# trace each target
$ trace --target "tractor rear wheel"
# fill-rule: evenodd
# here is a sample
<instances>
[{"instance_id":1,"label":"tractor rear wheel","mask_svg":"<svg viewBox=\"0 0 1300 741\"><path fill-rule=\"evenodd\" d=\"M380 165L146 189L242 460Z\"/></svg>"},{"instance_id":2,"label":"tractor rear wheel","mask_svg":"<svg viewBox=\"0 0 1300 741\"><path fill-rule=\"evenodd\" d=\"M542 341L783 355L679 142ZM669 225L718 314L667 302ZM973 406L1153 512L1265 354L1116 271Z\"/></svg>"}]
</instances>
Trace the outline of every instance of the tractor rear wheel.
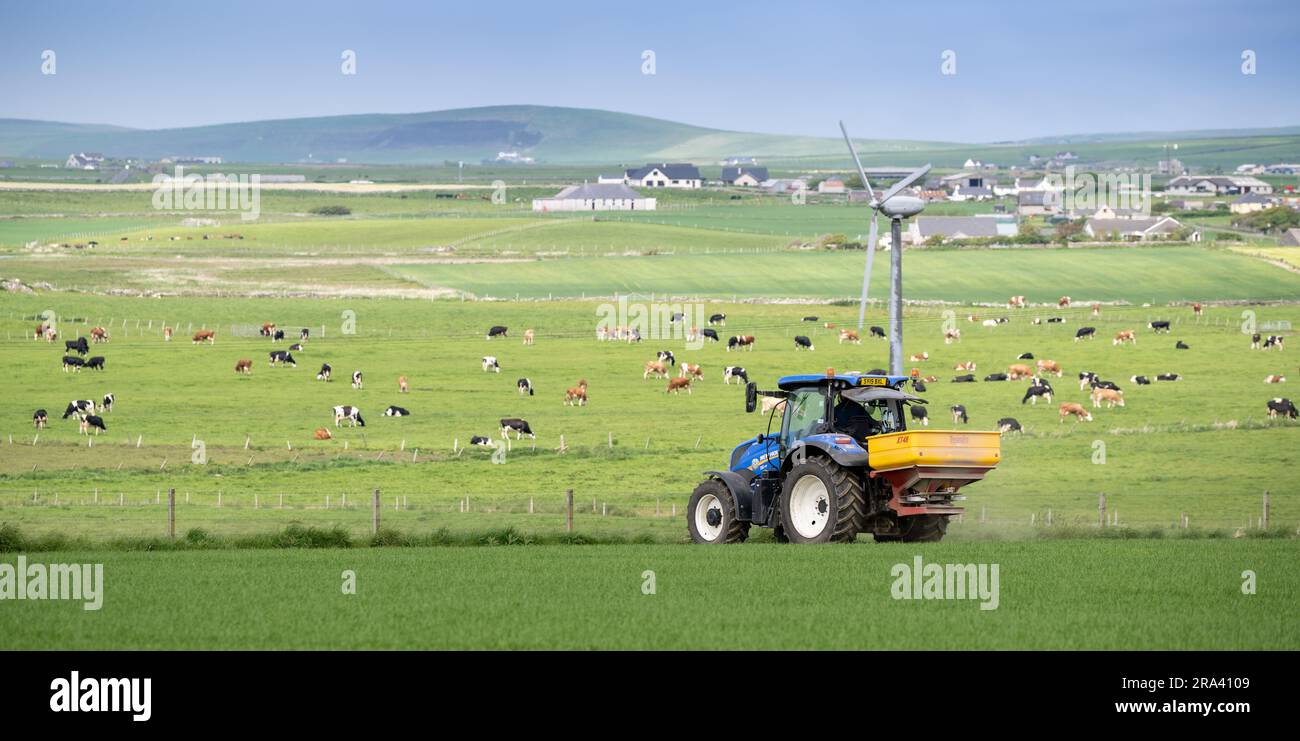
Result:
<instances>
[{"instance_id":1,"label":"tractor rear wheel","mask_svg":"<svg viewBox=\"0 0 1300 741\"><path fill-rule=\"evenodd\" d=\"M882 535L876 535L875 539L879 542L940 542L945 535L948 524L948 515L914 515L898 519L898 532L894 534Z\"/></svg>"},{"instance_id":2,"label":"tractor rear wheel","mask_svg":"<svg viewBox=\"0 0 1300 741\"><path fill-rule=\"evenodd\" d=\"M861 483L852 471L824 458L814 457L796 466L787 474L781 493L779 511L782 534L792 543L852 542L864 525L866 506Z\"/></svg>"},{"instance_id":3,"label":"tractor rear wheel","mask_svg":"<svg viewBox=\"0 0 1300 741\"><path fill-rule=\"evenodd\" d=\"M688 531L694 543L701 544L742 543L748 536L750 523L741 521L737 518L734 499L730 491L724 483L716 479L709 479L697 486L688 503L687 511Z\"/></svg>"}]
</instances>

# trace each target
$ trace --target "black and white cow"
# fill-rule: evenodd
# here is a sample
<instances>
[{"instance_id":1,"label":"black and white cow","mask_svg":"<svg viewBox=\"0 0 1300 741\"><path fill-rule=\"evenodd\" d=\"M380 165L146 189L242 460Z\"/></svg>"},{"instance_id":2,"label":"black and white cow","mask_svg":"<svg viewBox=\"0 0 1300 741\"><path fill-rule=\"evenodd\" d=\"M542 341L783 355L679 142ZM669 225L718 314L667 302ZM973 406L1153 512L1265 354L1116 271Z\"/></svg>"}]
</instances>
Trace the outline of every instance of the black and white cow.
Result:
<instances>
[{"instance_id":1,"label":"black and white cow","mask_svg":"<svg viewBox=\"0 0 1300 741\"><path fill-rule=\"evenodd\" d=\"M1093 339L1096 331L1095 327L1083 327L1076 331L1076 334L1074 338L1075 342L1079 341L1081 339Z\"/></svg>"},{"instance_id":2,"label":"black and white cow","mask_svg":"<svg viewBox=\"0 0 1300 741\"><path fill-rule=\"evenodd\" d=\"M1181 380L1181 375L1174 373L1168 373L1164 374L1159 374L1155 377L1157 381L1176 381Z\"/></svg>"},{"instance_id":3,"label":"black and white cow","mask_svg":"<svg viewBox=\"0 0 1300 741\"><path fill-rule=\"evenodd\" d=\"M501 430L501 437L508 438L510 432L516 433L516 439L521 439L523 435L527 435L531 438L536 438L527 421L519 418L504 418L500 420Z\"/></svg>"},{"instance_id":4,"label":"black and white cow","mask_svg":"<svg viewBox=\"0 0 1300 741\"><path fill-rule=\"evenodd\" d=\"M104 370L105 366L105 357L101 356L93 356L86 361L84 367L89 369Z\"/></svg>"},{"instance_id":5,"label":"black and white cow","mask_svg":"<svg viewBox=\"0 0 1300 741\"><path fill-rule=\"evenodd\" d=\"M272 341L275 342L285 339L285 334L284 330L280 329L275 329L272 335Z\"/></svg>"},{"instance_id":6,"label":"black and white cow","mask_svg":"<svg viewBox=\"0 0 1300 741\"><path fill-rule=\"evenodd\" d=\"M657 353L657 359L662 362L667 362L671 365L676 366L676 361L673 352L664 350Z\"/></svg>"},{"instance_id":7,"label":"black and white cow","mask_svg":"<svg viewBox=\"0 0 1300 741\"><path fill-rule=\"evenodd\" d=\"M500 367L497 358L494 356L483 356L481 363L483 372L493 372L500 373Z\"/></svg>"},{"instance_id":8,"label":"black and white cow","mask_svg":"<svg viewBox=\"0 0 1300 741\"><path fill-rule=\"evenodd\" d=\"M1181 340L1180 340L1176 342L1175 348L1181 350L1186 350L1191 348Z\"/></svg>"},{"instance_id":9,"label":"black and white cow","mask_svg":"<svg viewBox=\"0 0 1300 741\"><path fill-rule=\"evenodd\" d=\"M884 339L887 336L883 328L878 326L871 326L869 329L869 333L871 337Z\"/></svg>"},{"instance_id":10,"label":"black and white cow","mask_svg":"<svg viewBox=\"0 0 1300 741\"><path fill-rule=\"evenodd\" d=\"M64 372L67 372L70 368L74 371L80 371L83 366L84 368L85 363L82 359L75 356L64 355L62 359L62 367Z\"/></svg>"},{"instance_id":11,"label":"black and white cow","mask_svg":"<svg viewBox=\"0 0 1300 741\"><path fill-rule=\"evenodd\" d=\"M83 434L89 434L89 430L93 428L97 437L100 431L107 431L106 426L102 418L91 414L80 416L80 432Z\"/></svg>"},{"instance_id":12,"label":"black and white cow","mask_svg":"<svg viewBox=\"0 0 1300 741\"><path fill-rule=\"evenodd\" d=\"M1149 328L1153 330L1156 333L1166 333L1170 332L1170 321L1153 321L1149 323Z\"/></svg>"},{"instance_id":13,"label":"black and white cow","mask_svg":"<svg viewBox=\"0 0 1300 741\"><path fill-rule=\"evenodd\" d=\"M1047 379L1039 376L1032 376L1030 379L1030 387L1037 387L1046 388L1050 394L1054 392L1050 383Z\"/></svg>"},{"instance_id":14,"label":"black and white cow","mask_svg":"<svg viewBox=\"0 0 1300 741\"><path fill-rule=\"evenodd\" d=\"M1005 373L993 373L995 374L990 374L985 377L984 381L988 382L1003 381L1007 381L1009 376Z\"/></svg>"},{"instance_id":15,"label":"black and white cow","mask_svg":"<svg viewBox=\"0 0 1300 741\"><path fill-rule=\"evenodd\" d=\"M1065 323L1065 318L1061 317L1051 317L1047 319L1047 323Z\"/></svg>"},{"instance_id":16,"label":"black and white cow","mask_svg":"<svg viewBox=\"0 0 1300 741\"><path fill-rule=\"evenodd\" d=\"M104 412L111 412L116 397L112 393L108 393L103 396L101 407Z\"/></svg>"},{"instance_id":17,"label":"black and white cow","mask_svg":"<svg viewBox=\"0 0 1300 741\"><path fill-rule=\"evenodd\" d=\"M495 337L500 337L504 338L508 337L507 332L508 331L506 326L497 325L490 328L485 338L489 340Z\"/></svg>"},{"instance_id":18,"label":"black and white cow","mask_svg":"<svg viewBox=\"0 0 1300 741\"><path fill-rule=\"evenodd\" d=\"M490 447L494 447L494 443L492 439L487 437L475 435L471 437L470 444Z\"/></svg>"},{"instance_id":19,"label":"black and white cow","mask_svg":"<svg viewBox=\"0 0 1300 741\"><path fill-rule=\"evenodd\" d=\"M955 383L959 383L976 382L975 374L964 374L966 375L955 376L951 381Z\"/></svg>"},{"instance_id":20,"label":"black and white cow","mask_svg":"<svg viewBox=\"0 0 1300 741\"><path fill-rule=\"evenodd\" d=\"M684 319L684 314L680 312L675 312L670 315L669 323L672 324L681 323Z\"/></svg>"},{"instance_id":21,"label":"black and white cow","mask_svg":"<svg viewBox=\"0 0 1300 741\"><path fill-rule=\"evenodd\" d=\"M801 321L808 322L815 322L819 321L819 316L805 316Z\"/></svg>"},{"instance_id":22,"label":"black and white cow","mask_svg":"<svg viewBox=\"0 0 1300 741\"><path fill-rule=\"evenodd\" d=\"M45 428L48 422L48 415L45 409L37 409L34 414L33 419L35 428L40 429Z\"/></svg>"},{"instance_id":23,"label":"black and white cow","mask_svg":"<svg viewBox=\"0 0 1300 741\"><path fill-rule=\"evenodd\" d=\"M317 380L329 381L332 373L332 368L328 363L323 363L320 370L317 375Z\"/></svg>"},{"instance_id":24,"label":"black and white cow","mask_svg":"<svg viewBox=\"0 0 1300 741\"><path fill-rule=\"evenodd\" d=\"M1148 377L1140 375L1135 375L1130 378L1130 381L1135 384L1140 386L1143 385L1151 385L1151 381Z\"/></svg>"},{"instance_id":25,"label":"black and white cow","mask_svg":"<svg viewBox=\"0 0 1300 741\"><path fill-rule=\"evenodd\" d=\"M336 428L340 426L341 421L347 419L352 427L359 426L366 426L365 422L361 415L359 408L349 405L333 406L333 411Z\"/></svg>"},{"instance_id":26,"label":"black and white cow","mask_svg":"<svg viewBox=\"0 0 1300 741\"><path fill-rule=\"evenodd\" d=\"M300 332L300 342L305 342L309 340L310 330L307 328L302 328Z\"/></svg>"},{"instance_id":27,"label":"black and white cow","mask_svg":"<svg viewBox=\"0 0 1300 741\"><path fill-rule=\"evenodd\" d=\"M1090 386L1092 382L1098 376L1094 373L1089 371L1082 371L1078 374L1079 382L1079 386L1080 390L1084 390Z\"/></svg>"},{"instance_id":28,"label":"black and white cow","mask_svg":"<svg viewBox=\"0 0 1300 741\"><path fill-rule=\"evenodd\" d=\"M1276 398L1267 402L1268 416L1271 418L1282 416L1289 419L1297 419L1298 415L1296 406L1289 399L1283 398Z\"/></svg>"},{"instance_id":29,"label":"black and white cow","mask_svg":"<svg viewBox=\"0 0 1300 741\"><path fill-rule=\"evenodd\" d=\"M300 343L296 343L290 346L289 350L295 352L299 352L303 350L303 345Z\"/></svg>"},{"instance_id":30,"label":"black and white cow","mask_svg":"<svg viewBox=\"0 0 1300 741\"><path fill-rule=\"evenodd\" d=\"M1266 338L1263 344L1263 350L1274 349L1280 351L1284 350L1284 336L1271 335Z\"/></svg>"},{"instance_id":31,"label":"black and white cow","mask_svg":"<svg viewBox=\"0 0 1300 741\"><path fill-rule=\"evenodd\" d=\"M918 422L923 426L928 426L928 412L926 408L918 404L919 405L909 405L909 412L911 419Z\"/></svg>"},{"instance_id":32,"label":"black and white cow","mask_svg":"<svg viewBox=\"0 0 1300 741\"><path fill-rule=\"evenodd\" d=\"M795 350L801 350L805 349L811 351L816 350L810 339L806 336L794 336Z\"/></svg>"},{"instance_id":33,"label":"black and white cow","mask_svg":"<svg viewBox=\"0 0 1300 741\"><path fill-rule=\"evenodd\" d=\"M1022 425L1014 418L1009 417L998 420L998 429L1004 434L1012 432L1023 432Z\"/></svg>"},{"instance_id":34,"label":"black and white cow","mask_svg":"<svg viewBox=\"0 0 1300 741\"><path fill-rule=\"evenodd\" d=\"M65 340L65 352L75 352L83 356L88 354L89 350L88 340L84 337L79 337L75 340Z\"/></svg>"},{"instance_id":35,"label":"black and white cow","mask_svg":"<svg viewBox=\"0 0 1300 741\"><path fill-rule=\"evenodd\" d=\"M363 389L363 373L359 370L353 372L351 379L351 384L354 389Z\"/></svg>"},{"instance_id":36,"label":"black and white cow","mask_svg":"<svg viewBox=\"0 0 1300 741\"><path fill-rule=\"evenodd\" d=\"M281 351L273 351L269 353L270 365L274 367L279 364L284 364L292 367L296 367L296 361L289 352L280 350Z\"/></svg>"},{"instance_id":37,"label":"black and white cow","mask_svg":"<svg viewBox=\"0 0 1300 741\"><path fill-rule=\"evenodd\" d=\"M520 378L517 382L517 388L520 395L526 394L530 396L534 396L534 390L530 378Z\"/></svg>"},{"instance_id":38,"label":"black and white cow","mask_svg":"<svg viewBox=\"0 0 1300 741\"><path fill-rule=\"evenodd\" d=\"M1017 359L1021 360L1034 359L1034 354L1031 352L1027 352L1019 355Z\"/></svg>"},{"instance_id":39,"label":"black and white cow","mask_svg":"<svg viewBox=\"0 0 1300 741\"><path fill-rule=\"evenodd\" d=\"M723 377L724 383L730 385L734 378L737 382L743 384L748 382L748 377L745 368L738 366L729 366L724 368Z\"/></svg>"},{"instance_id":40,"label":"black and white cow","mask_svg":"<svg viewBox=\"0 0 1300 741\"><path fill-rule=\"evenodd\" d=\"M915 377L912 381L913 390L919 393L923 393L927 391L927 387L924 381L919 377Z\"/></svg>"},{"instance_id":41,"label":"black and white cow","mask_svg":"<svg viewBox=\"0 0 1300 741\"><path fill-rule=\"evenodd\" d=\"M1260 349L1261 338L1261 334L1256 333L1252 335L1251 349Z\"/></svg>"},{"instance_id":42,"label":"black and white cow","mask_svg":"<svg viewBox=\"0 0 1300 741\"><path fill-rule=\"evenodd\" d=\"M1030 385L1022 398L1022 406L1027 400L1035 405L1040 397L1050 404L1053 393L1051 388L1047 386Z\"/></svg>"},{"instance_id":43,"label":"black and white cow","mask_svg":"<svg viewBox=\"0 0 1300 741\"><path fill-rule=\"evenodd\" d=\"M720 340L718 335L716 331L712 329L705 328L701 330L703 337L711 340L715 342L719 342Z\"/></svg>"},{"instance_id":44,"label":"black and white cow","mask_svg":"<svg viewBox=\"0 0 1300 741\"><path fill-rule=\"evenodd\" d=\"M67 406L62 416L64 420L75 414L93 414L95 411L95 405L93 400L72 400Z\"/></svg>"},{"instance_id":45,"label":"black and white cow","mask_svg":"<svg viewBox=\"0 0 1300 741\"><path fill-rule=\"evenodd\" d=\"M727 315L724 313L717 313L710 316L708 323L711 326L718 325L725 326Z\"/></svg>"},{"instance_id":46,"label":"black and white cow","mask_svg":"<svg viewBox=\"0 0 1300 741\"><path fill-rule=\"evenodd\" d=\"M1104 389L1116 391L1121 391L1122 389L1116 384L1114 382L1103 380L1095 376L1090 382L1090 386L1095 389Z\"/></svg>"},{"instance_id":47,"label":"black and white cow","mask_svg":"<svg viewBox=\"0 0 1300 741\"><path fill-rule=\"evenodd\" d=\"M406 409L398 406L390 405L384 412L384 416L399 417L410 416L410 412Z\"/></svg>"},{"instance_id":48,"label":"black and white cow","mask_svg":"<svg viewBox=\"0 0 1300 741\"><path fill-rule=\"evenodd\" d=\"M962 405L953 405L949 408L952 414L954 424L968 424L969 422L966 408Z\"/></svg>"}]
</instances>

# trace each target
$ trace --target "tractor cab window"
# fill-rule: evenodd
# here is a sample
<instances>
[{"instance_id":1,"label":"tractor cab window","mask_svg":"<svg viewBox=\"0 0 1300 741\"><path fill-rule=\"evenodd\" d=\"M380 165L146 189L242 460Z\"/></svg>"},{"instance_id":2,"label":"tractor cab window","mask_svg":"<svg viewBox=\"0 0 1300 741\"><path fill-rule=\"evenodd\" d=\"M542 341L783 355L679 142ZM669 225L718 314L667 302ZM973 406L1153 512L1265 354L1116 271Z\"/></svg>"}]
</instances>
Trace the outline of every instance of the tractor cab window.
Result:
<instances>
[{"instance_id":1,"label":"tractor cab window","mask_svg":"<svg viewBox=\"0 0 1300 741\"><path fill-rule=\"evenodd\" d=\"M826 422L825 405L826 399L824 390L817 388L805 388L791 393L787 400L787 407L784 419L782 441L783 447L790 448L794 442L822 431Z\"/></svg>"}]
</instances>

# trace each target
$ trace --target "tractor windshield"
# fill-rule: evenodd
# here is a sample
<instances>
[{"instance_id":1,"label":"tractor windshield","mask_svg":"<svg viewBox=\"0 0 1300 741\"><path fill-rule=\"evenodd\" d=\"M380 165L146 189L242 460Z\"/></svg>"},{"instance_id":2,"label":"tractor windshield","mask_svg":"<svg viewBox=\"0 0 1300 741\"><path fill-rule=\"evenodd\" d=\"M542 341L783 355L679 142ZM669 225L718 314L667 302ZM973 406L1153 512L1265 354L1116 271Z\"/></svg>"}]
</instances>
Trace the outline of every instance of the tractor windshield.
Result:
<instances>
[{"instance_id":1,"label":"tractor windshield","mask_svg":"<svg viewBox=\"0 0 1300 741\"><path fill-rule=\"evenodd\" d=\"M783 422L781 443L787 449L793 446L793 443L808 436L823 431L826 421L825 405L826 397L824 388L802 388L791 393L787 400L787 407Z\"/></svg>"}]
</instances>

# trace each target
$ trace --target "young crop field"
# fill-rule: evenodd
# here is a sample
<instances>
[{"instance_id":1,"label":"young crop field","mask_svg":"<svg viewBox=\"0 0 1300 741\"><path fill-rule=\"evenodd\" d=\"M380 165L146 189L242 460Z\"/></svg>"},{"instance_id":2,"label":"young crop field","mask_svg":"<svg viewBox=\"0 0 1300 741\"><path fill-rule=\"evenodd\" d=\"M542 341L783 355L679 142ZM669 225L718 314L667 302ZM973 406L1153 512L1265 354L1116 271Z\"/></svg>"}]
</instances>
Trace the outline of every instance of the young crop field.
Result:
<instances>
[{"instance_id":1,"label":"young crop field","mask_svg":"<svg viewBox=\"0 0 1300 741\"><path fill-rule=\"evenodd\" d=\"M1065 540L1022 543L800 547L770 545L712 548L636 545L615 546L430 548L25 554L29 561L102 562L104 587L100 610L84 610L81 603L17 602L0 611L0 634L7 649L115 649L544 649L881 649L956 650L985 649L1294 649L1294 609L1300 594L1294 544L1280 541L1148 541ZM898 565L914 566L930 562L989 564L998 569L998 599L895 599ZM1259 593L1242 594L1245 571L1255 572ZM775 626L772 630L724 630L741 624ZM343 593L347 572L354 574L355 594Z\"/></svg>"}]
</instances>

